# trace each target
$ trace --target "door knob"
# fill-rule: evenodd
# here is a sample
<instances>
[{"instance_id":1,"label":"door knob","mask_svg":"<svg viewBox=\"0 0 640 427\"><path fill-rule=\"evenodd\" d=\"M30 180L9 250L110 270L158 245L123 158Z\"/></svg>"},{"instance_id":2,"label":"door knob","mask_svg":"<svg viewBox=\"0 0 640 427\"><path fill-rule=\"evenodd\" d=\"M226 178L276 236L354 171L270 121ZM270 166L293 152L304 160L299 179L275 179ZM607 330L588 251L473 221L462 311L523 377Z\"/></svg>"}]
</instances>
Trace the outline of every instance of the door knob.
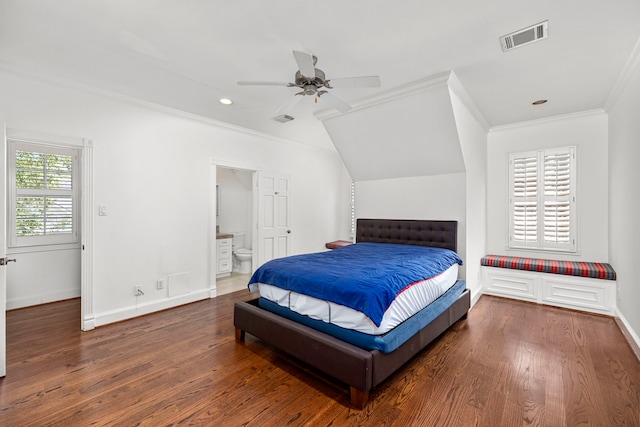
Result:
<instances>
[{"instance_id":1,"label":"door knob","mask_svg":"<svg viewBox=\"0 0 640 427\"><path fill-rule=\"evenodd\" d=\"M287 233L290 234L291 232L291 230L287 230Z\"/></svg>"},{"instance_id":2,"label":"door knob","mask_svg":"<svg viewBox=\"0 0 640 427\"><path fill-rule=\"evenodd\" d=\"M0 266L2 266L6 265L10 262L17 262L17 260L15 259L9 259L5 257L1 258L0 259Z\"/></svg>"}]
</instances>

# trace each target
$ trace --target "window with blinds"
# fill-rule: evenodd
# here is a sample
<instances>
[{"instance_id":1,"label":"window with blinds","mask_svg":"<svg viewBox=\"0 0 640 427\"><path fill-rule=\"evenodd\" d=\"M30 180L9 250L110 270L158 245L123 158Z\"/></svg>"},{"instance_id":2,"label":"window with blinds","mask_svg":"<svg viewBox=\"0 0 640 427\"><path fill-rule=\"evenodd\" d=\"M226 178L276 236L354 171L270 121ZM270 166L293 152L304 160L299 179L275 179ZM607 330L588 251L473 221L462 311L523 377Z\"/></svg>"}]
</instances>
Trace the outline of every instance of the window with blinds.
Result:
<instances>
[{"instance_id":1,"label":"window with blinds","mask_svg":"<svg viewBox=\"0 0 640 427\"><path fill-rule=\"evenodd\" d=\"M72 149L10 141L10 217L11 231L10 242L11 246L26 246L77 242L77 188L75 176L77 168L77 151Z\"/></svg>"},{"instance_id":2,"label":"window with blinds","mask_svg":"<svg viewBox=\"0 0 640 427\"><path fill-rule=\"evenodd\" d=\"M532 152L510 154L509 159L510 180L509 199L510 213L509 246L513 248L527 248L545 250L576 251L575 210L576 201L575 186L575 147L569 147Z\"/></svg>"}]
</instances>

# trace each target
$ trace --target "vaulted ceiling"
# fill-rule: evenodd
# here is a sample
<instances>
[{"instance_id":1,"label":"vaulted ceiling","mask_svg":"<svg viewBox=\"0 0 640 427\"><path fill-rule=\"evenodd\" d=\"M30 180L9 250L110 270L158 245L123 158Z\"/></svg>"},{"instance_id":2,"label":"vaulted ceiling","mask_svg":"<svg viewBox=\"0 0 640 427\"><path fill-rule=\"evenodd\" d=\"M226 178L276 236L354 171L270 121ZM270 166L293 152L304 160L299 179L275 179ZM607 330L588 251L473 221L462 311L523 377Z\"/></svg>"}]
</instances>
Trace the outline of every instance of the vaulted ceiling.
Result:
<instances>
[{"instance_id":1,"label":"vaulted ceiling","mask_svg":"<svg viewBox=\"0 0 640 427\"><path fill-rule=\"evenodd\" d=\"M324 1L292 0L182 1L160 0L1 0L0 5L0 68L74 85L89 86L307 144L332 148L331 138L315 114L327 106L308 97L287 112L296 119L284 124L273 120L277 110L293 96L296 88L237 86L239 80L291 82L297 69L291 50L309 51L319 58L316 67L324 70L329 78L379 74L383 85L379 88L333 89L332 94L349 102L440 73L454 71L490 127L602 107L640 37L640 2L636 0L587 1L583 0L491 1L452 0L444 1L406 0L392 2L384 0ZM549 38L503 53L498 37L548 19ZM226 107L217 101L225 96L235 103ZM539 98L550 102L537 107L530 104Z\"/></svg>"}]
</instances>

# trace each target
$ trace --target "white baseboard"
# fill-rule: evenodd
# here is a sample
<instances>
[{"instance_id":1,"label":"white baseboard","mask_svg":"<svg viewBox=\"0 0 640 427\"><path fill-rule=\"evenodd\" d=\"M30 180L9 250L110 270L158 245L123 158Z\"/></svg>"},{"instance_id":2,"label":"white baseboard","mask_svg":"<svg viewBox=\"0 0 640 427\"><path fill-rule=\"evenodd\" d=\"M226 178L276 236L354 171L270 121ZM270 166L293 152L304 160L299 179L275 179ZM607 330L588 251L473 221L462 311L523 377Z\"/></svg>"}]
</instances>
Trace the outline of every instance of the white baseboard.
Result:
<instances>
[{"instance_id":1,"label":"white baseboard","mask_svg":"<svg viewBox=\"0 0 640 427\"><path fill-rule=\"evenodd\" d=\"M480 287L473 290L472 289L471 296L471 301L470 308L472 308L478 301L483 294L483 290L482 287Z\"/></svg>"},{"instance_id":2,"label":"white baseboard","mask_svg":"<svg viewBox=\"0 0 640 427\"><path fill-rule=\"evenodd\" d=\"M106 325L159 311L198 301L210 298L210 288L200 290L173 297L161 299L113 310L100 313L95 313L94 322L95 327Z\"/></svg>"},{"instance_id":3,"label":"white baseboard","mask_svg":"<svg viewBox=\"0 0 640 427\"><path fill-rule=\"evenodd\" d=\"M80 297L81 295L80 288L76 289L66 290L20 298L8 299L6 301L6 310L10 310L48 303L58 301Z\"/></svg>"},{"instance_id":4,"label":"white baseboard","mask_svg":"<svg viewBox=\"0 0 640 427\"><path fill-rule=\"evenodd\" d=\"M640 361L640 338L616 306L615 308L616 322L627 339L632 349L636 355L636 356Z\"/></svg>"}]
</instances>

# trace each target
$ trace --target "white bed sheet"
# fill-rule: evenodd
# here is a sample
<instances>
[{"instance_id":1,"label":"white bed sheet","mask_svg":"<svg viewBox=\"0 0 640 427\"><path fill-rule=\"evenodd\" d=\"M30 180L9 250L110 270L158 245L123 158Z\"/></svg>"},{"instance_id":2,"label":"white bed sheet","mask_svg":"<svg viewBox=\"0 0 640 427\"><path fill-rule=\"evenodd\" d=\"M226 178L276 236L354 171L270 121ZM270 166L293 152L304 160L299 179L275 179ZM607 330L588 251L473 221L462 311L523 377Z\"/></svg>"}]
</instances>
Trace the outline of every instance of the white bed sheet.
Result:
<instances>
[{"instance_id":1,"label":"white bed sheet","mask_svg":"<svg viewBox=\"0 0 640 427\"><path fill-rule=\"evenodd\" d=\"M428 305L444 293L456 282L458 274L458 264L454 264L444 272L432 278L417 283L400 293L385 312L380 326L376 326L374 322L363 313L342 305L280 288L270 285L259 283L258 287L261 296L284 307L288 308L300 314L345 328L373 335L384 334Z\"/></svg>"}]
</instances>

